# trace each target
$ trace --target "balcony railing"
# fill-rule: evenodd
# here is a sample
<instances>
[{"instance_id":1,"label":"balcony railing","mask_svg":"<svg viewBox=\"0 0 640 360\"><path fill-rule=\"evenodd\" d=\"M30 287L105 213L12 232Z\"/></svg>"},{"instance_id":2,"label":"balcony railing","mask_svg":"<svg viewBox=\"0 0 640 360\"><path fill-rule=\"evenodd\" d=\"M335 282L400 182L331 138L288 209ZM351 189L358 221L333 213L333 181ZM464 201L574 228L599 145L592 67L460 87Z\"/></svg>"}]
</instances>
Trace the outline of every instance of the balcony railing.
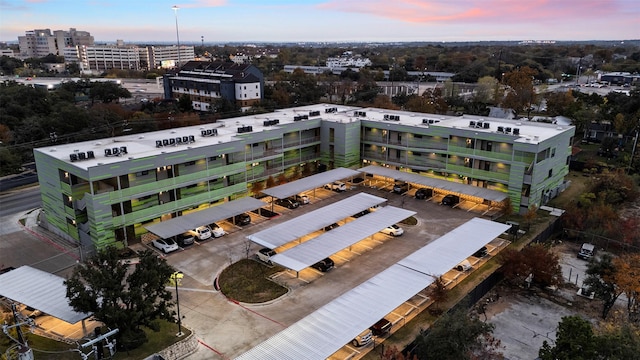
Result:
<instances>
[{"instance_id":1,"label":"balcony railing","mask_svg":"<svg viewBox=\"0 0 640 360\"><path fill-rule=\"evenodd\" d=\"M508 161L513 161L513 153L504 153L492 151L488 151L471 148L450 145L448 148L449 153L455 154L459 154L464 156L481 157L489 159L496 159Z\"/></svg>"},{"instance_id":2,"label":"balcony railing","mask_svg":"<svg viewBox=\"0 0 640 360\"><path fill-rule=\"evenodd\" d=\"M498 181L505 182L509 180L509 173L498 172L482 170L458 165L449 164L446 166L446 170L465 176L488 180L494 180Z\"/></svg>"}]
</instances>

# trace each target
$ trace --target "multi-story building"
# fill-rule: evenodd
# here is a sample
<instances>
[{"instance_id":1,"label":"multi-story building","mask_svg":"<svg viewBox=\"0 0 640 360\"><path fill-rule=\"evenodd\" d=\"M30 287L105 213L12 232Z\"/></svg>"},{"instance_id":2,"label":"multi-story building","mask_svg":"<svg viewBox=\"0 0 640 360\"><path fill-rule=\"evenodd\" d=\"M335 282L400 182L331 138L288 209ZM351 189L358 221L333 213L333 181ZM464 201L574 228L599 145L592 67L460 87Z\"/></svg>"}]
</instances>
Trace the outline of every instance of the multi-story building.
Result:
<instances>
[{"instance_id":1,"label":"multi-story building","mask_svg":"<svg viewBox=\"0 0 640 360\"><path fill-rule=\"evenodd\" d=\"M22 58L37 57L43 57L52 54L61 56L66 47L75 46L92 46L94 43L94 39L89 32L83 31L78 31L71 27L69 31L57 30L52 33L50 29L39 29L26 31L24 36L18 36L20 53Z\"/></svg>"},{"instance_id":2,"label":"multi-story building","mask_svg":"<svg viewBox=\"0 0 640 360\"><path fill-rule=\"evenodd\" d=\"M262 182L271 176L306 176L321 168L357 168L374 164L479 187L501 191L508 195L515 210L524 212L531 204L542 205L564 187L574 127L532 122L470 116L455 117L335 105L319 104L281 110L272 113L222 120L216 123L41 148L34 150L45 217L51 229L66 237L80 242L86 247L100 248L113 244L124 245L139 242L147 225L248 195L254 184Z\"/></svg>"},{"instance_id":3,"label":"multi-story building","mask_svg":"<svg viewBox=\"0 0 640 360\"><path fill-rule=\"evenodd\" d=\"M70 63L74 62L78 64L82 72L101 72L112 69L129 70L141 70L141 63L138 48L134 46L105 45L103 46L78 46L68 47L64 49L63 53L65 57L65 62Z\"/></svg>"},{"instance_id":4,"label":"multi-story building","mask_svg":"<svg viewBox=\"0 0 640 360\"><path fill-rule=\"evenodd\" d=\"M144 67L149 69L160 68L175 68L179 61L182 64L195 60L195 51L194 46L189 46L181 45L178 52L178 47L174 45L175 46L154 46L140 47L140 57Z\"/></svg>"},{"instance_id":5,"label":"multi-story building","mask_svg":"<svg viewBox=\"0 0 640 360\"><path fill-rule=\"evenodd\" d=\"M264 89L264 78L260 70L255 66L248 64L191 61L182 66L177 74L169 74L164 76L164 94L167 99L177 99L184 95L188 95L192 103L193 109L200 111L212 111L218 99L225 99L235 104L244 111L259 103L263 99Z\"/></svg>"}]
</instances>

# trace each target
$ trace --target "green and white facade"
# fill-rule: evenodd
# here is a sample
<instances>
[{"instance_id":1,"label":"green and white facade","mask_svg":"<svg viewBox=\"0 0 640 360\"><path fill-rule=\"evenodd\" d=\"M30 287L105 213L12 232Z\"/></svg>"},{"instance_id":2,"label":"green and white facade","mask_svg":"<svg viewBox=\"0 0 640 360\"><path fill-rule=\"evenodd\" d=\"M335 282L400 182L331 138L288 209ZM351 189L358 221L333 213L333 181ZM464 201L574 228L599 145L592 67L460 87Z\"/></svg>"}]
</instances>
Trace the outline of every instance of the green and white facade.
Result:
<instances>
[{"instance_id":1,"label":"green and white facade","mask_svg":"<svg viewBox=\"0 0 640 360\"><path fill-rule=\"evenodd\" d=\"M342 167L354 168L374 164L501 191L509 194L514 210L524 211L532 204L541 205L564 187L574 127L466 116L455 117L324 104L278 110L272 113L222 120L215 123L41 148L34 150L42 197L44 213L51 230L91 248L102 248L108 245L120 246L138 242L146 232L143 226L248 195L270 176L276 179L283 174L288 178L310 175L323 167L333 168ZM480 127L471 124L483 123Z\"/></svg>"}]
</instances>

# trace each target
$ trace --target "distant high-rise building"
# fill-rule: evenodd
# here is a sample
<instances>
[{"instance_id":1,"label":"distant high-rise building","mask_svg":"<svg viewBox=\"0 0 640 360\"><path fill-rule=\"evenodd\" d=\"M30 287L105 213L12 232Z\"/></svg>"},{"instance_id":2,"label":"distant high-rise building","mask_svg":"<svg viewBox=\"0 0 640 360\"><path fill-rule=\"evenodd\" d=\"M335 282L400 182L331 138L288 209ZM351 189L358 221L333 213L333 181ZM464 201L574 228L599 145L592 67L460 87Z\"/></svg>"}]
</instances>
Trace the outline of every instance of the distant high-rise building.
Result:
<instances>
[{"instance_id":1,"label":"distant high-rise building","mask_svg":"<svg viewBox=\"0 0 640 360\"><path fill-rule=\"evenodd\" d=\"M94 43L94 39L89 32L83 31L78 31L74 28L70 28L69 31L57 30L52 33L50 29L38 29L26 31L24 36L18 36L19 44L20 56L24 58L37 57L43 57L52 54L62 56L66 47L77 46L92 46Z\"/></svg>"}]
</instances>

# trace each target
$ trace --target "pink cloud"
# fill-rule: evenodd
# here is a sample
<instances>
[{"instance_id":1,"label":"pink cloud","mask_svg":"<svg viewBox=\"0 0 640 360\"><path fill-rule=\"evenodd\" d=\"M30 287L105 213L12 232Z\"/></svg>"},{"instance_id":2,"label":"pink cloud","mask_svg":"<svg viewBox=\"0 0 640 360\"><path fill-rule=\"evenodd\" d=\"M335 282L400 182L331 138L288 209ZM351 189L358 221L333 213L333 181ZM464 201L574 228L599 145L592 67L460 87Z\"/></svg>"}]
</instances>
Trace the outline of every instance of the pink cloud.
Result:
<instances>
[{"instance_id":1,"label":"pink cloud","mask_svg":"<svg viewBox=\"0 0 640 360\"><path fill-rule=\"evenodd\" d=\"M195 0L187 3L181 4L174 4L179 8L200 8L219 7L225 5L226 5L227 1L225 0Z\"/></svg>"},{"instance_id":2,"label":"pink cloud","mask_svg":"<svg viewBox=\"0 0 640 360\"><path fill-rule=\"evenodd\" d=\"M530 0L524 1L502 0L396 0L392 2L380 0L353 0L349 1L331 0L317 6L321 9L347 12L368 14L410 23L419 23L461 21L479 23L489 23L499 21L503 23L519 23L525 21L541 21L568 17L574 19L579 18L595 19L612 14L621 13L625 10L619 8L617 1L583 0L578 3L571 1L547 0ZM637 6L631 5L630 11L629 15L639 16Z\"/></svg>"}]
</instances>

